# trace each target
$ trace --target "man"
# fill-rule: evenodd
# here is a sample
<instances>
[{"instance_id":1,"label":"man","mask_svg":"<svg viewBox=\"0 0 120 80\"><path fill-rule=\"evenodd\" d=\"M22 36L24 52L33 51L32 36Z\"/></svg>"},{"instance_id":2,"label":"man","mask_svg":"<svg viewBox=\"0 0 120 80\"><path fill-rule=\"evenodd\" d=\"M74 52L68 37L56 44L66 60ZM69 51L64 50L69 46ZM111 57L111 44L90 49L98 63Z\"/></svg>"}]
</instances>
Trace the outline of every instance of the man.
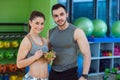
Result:
<instances>
[{"instance_id":1,"label":"man","mask_svg":"<svg viewBox=\"0 0 120 80\"><path fill-rule=\"evenodd\" d=\"M66 9L63 5L59 4L55 4L52 8L52 15L54 20L57 25L58 26L54 28L49 31L49 38L50 48L56 52L56 57L53 61L53 63L51 67L51 70L49 76L49 80L87 80L89 68L90 67L91 57L89 44L86 37L84 33L81 29L76 28L74 25L70 24L67 20L68 14ZM83 65L83 70L82 75L79 79L78 77L77 70L78 67L77 62L78 50L79 48L84 58Z\"/></svg>"}]
</instances>

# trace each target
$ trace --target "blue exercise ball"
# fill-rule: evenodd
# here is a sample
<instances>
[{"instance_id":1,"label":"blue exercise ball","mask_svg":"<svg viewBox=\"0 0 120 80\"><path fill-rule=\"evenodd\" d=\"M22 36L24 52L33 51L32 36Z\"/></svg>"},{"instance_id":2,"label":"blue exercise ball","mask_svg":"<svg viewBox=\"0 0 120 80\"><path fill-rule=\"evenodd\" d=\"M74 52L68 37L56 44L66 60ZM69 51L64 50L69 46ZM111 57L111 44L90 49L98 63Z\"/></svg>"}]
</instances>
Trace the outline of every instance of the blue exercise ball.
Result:
<instances>
[{"instance_id":1,"label":"blue exercise ball","mask_svg":"<svg viewBox=\"0 0 120 80\"><path fill-rule=\"evenodd\" d=\"M92 33L94 28L93 25L92 21L89 19L85 17L81 17L77 19L76 19L74 23L75 26L81 29L85 32L86 36L91 36Z\"/></svg>"},{"instance_id":2,"label":"blue exercise ball","mask_svg":"<svg viewBox=\"0 0 120 80\"><path fill-rule=\"evenodd\" d=\"M78 59L78 68L77 73L78 71L78 77L80 77L82 73L83 69L83 58L80 54L80 57L79 55L77 61Z\"/></svg>"},{"instance_id":3,"label":"blue exercise ball","mask_svg":"<svg viewBox=\"0 0 120 80\"><path fill-rule=\"evenodd\" d=\"M48 69L49 73L51 69L51 65L49 64L48 64Z\"/></svg>"}]
</instances>

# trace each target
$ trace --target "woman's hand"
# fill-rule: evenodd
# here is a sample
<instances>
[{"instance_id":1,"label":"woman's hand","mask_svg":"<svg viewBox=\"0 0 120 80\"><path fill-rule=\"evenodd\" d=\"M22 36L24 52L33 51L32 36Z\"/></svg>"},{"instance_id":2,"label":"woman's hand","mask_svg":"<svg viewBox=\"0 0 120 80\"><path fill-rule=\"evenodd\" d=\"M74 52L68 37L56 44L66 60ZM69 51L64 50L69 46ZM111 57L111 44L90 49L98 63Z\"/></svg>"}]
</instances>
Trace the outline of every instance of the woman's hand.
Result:
<instances>
[{"instance_id":1,"label":"woman's hand","mask_svg":"<svg viewBox=\"0 0 120 80\"><path fill-rule=\"evenodd\" d=\"M43 54L42 50L37 50L39 51L36 51L34 56L36 60L39 59L40 59L40 58Z\"/></svg>"}]
</instances>

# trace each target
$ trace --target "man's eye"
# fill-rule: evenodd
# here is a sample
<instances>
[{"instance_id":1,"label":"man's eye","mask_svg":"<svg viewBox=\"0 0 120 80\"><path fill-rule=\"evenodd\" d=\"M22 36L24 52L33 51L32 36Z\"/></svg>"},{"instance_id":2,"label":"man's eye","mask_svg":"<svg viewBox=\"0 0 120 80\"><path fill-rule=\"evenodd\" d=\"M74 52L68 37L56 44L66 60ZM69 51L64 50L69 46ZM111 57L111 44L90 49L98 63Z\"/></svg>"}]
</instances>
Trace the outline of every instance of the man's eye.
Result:
<instances>
[{"instance_id":1,"label":"man's eye","mask_svg":"<svg viewBox=\"0 0 120 80\"><path fill-rule=\"evenodd\" d=\"M58 17L58 15L54 15L54 17Z\"/></svg>"},{"instance_id":2,"label":"man's eye","mask_svg":"<svg viewBox=\"0 0 120 80\"><path fill-rule=\"evenodd\" d=\"M62 16L65 14L63 13L59 14Z\"/></svg>"}]
</instances>

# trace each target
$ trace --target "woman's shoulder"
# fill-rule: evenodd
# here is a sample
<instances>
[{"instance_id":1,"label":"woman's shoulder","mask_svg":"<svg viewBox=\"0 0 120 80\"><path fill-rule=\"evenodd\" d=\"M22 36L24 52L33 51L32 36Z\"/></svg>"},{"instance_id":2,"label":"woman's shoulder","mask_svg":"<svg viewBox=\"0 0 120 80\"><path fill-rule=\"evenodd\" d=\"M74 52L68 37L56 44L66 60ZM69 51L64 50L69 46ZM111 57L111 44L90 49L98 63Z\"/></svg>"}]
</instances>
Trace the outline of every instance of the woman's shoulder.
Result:
<instances>
[{"instance_id":1,"label":"woman's shoulder","mask_svg":"<svg viewBox=\"0 0 120 80\"><path fill-rule=\"evenodd\" d=\"M27 46L31 45L31 42L27 35L26 35L21 42L21 45Z\"/></svg>"}]
</instances>

